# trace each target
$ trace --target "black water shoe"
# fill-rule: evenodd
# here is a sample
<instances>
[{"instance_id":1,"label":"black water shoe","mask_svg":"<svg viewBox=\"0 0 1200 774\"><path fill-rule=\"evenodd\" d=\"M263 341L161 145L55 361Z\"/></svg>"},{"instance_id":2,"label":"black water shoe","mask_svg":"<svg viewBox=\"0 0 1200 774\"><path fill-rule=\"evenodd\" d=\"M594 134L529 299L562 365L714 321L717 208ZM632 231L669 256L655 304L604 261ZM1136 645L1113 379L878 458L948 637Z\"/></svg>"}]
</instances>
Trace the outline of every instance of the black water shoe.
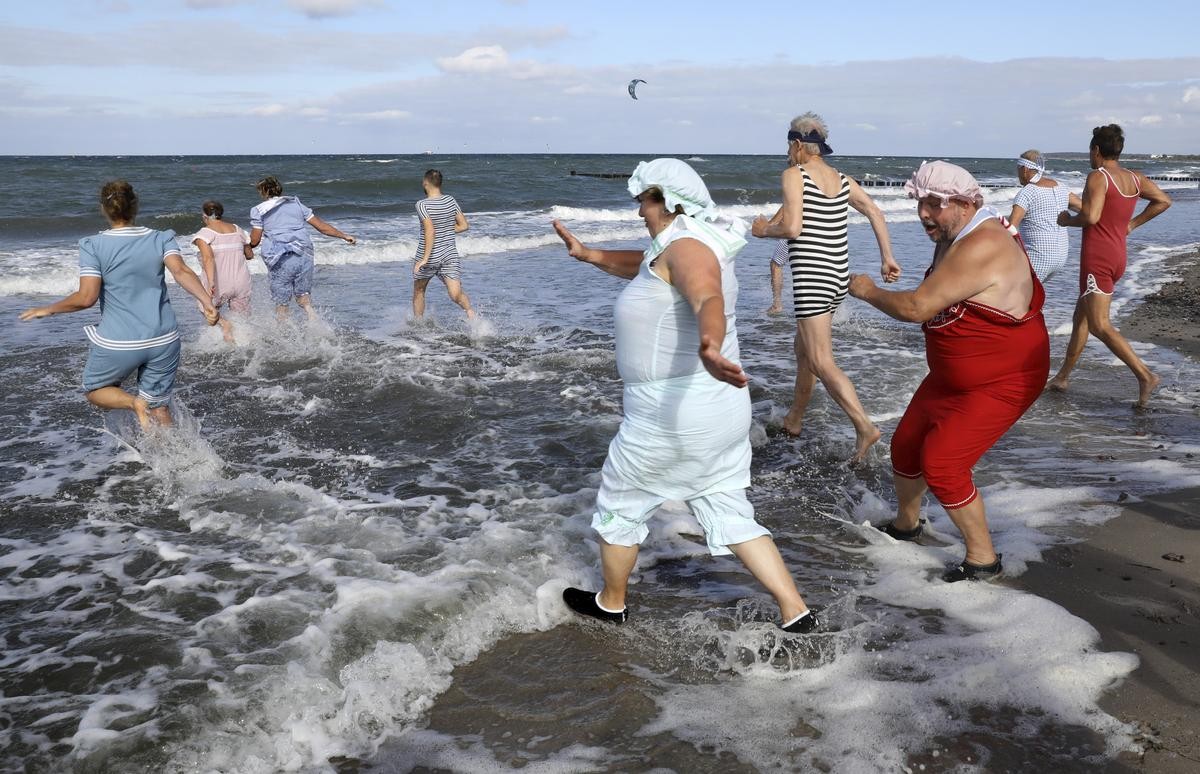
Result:
<instances>
[{"instance_id":1,"label":"black water shoe","mask_svg":"<svg viewBox=\"0 0 1200 774\"><path fill-rule=\"evenodd\" d=\"M821 622L818 617L816 609L810 609L780 627L784 631L791 634L806 634L814 632L821 628Z\"/></svg>"},{"instance_id":2,"label":"black water shoe","mask_svg":"<svg viewBox=\"0 0 1200 774\"><path fill-rule=\"evenodd\" d=\"M878 529L896 540L909 542L914 541L922 534L923 528L926 523L926 519L919 519L918 524L915 528L908 530L901 529L895 526L894 521L876 525L873 525Z\"/></svg>"},{"instance_id":3,"label":"black water shoe","mask_svg":"<svg viewBox=\"0 0 1200 774\"><path fill-rule=\"evenodd\" d=\"M618 612L609 611L601 607L598 602L596 593L572 587L568 587L564 590L562 595L564 603L572 610L581 615L591 617L605 622L619 625L627 621L627 611L624 609Z\"/></svg>"},{"instance_id":4,"label":"black water shoe","mask_svg":"<svg viewBox=\"0 0 1200 774\"><path fill-rule=\"evenodd\" d=\"M987 565L974 565L964 561L957 566L945 572L941 577L945 582L952 583L966 580L970 581L991 580L1002 574L1002 555L997 553L995 562Z\"/></svg>"}]
</instances>

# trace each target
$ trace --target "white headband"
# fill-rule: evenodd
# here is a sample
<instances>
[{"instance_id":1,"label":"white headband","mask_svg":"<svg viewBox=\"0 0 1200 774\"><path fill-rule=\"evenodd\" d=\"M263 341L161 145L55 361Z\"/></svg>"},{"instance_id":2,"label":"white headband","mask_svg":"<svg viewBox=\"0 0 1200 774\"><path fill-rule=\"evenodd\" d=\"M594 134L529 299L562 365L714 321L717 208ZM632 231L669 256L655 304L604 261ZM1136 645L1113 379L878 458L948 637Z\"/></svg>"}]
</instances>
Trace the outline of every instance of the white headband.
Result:
<instances>
[{"instance_id":1,"label":"white headband","mask_svg":"<svg viewBox=\"0 0 1200 774\"><path fill-rule=\"evenodd\" d=\"M1043 176L1045 169L1044 161L1036 162L1023 158L1017 158L1017 162L1019 166L1035 171L1035 175L1031 178L1030 183L1037 183Z\"/></svg>"}]
</instances>

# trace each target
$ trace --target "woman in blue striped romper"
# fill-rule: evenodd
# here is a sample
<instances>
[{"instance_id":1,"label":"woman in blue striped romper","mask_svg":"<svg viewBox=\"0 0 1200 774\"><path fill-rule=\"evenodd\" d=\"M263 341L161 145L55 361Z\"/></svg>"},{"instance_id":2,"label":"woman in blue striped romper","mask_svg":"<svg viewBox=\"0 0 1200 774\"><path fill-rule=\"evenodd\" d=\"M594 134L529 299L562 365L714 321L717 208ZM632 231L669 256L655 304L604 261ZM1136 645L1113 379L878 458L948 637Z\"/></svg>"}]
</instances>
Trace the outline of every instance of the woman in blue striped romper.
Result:
<instances>
[{"instance_id":1,"label":"woman in blue striped romper","mask_svg":"<svg viewBox=\"0 0 1200 774\"><path fill-rule=\"evenodd\" d=\"M789 239L789 259L793 281L794 308L797 324L795 343L797 369L792 406L782 425L786 433L799 436L804 415L817 378L850 419L855 428L856 443L851 462L860 462L881 434L860 404L853 385L833 359L831 332L833 315L846 294L849 280L848 239L848 207L852 207L868 219L880 248L882 280L894 283L902 271L892 256L884 215L857 183L826 163L822 156L833 153L826 141L828 130L822 119L811 111L792 120L788 137L789 168L782 175L783 204L771 219L756 218L751 232L757 237Z\"/></svg>"}]
</instances>

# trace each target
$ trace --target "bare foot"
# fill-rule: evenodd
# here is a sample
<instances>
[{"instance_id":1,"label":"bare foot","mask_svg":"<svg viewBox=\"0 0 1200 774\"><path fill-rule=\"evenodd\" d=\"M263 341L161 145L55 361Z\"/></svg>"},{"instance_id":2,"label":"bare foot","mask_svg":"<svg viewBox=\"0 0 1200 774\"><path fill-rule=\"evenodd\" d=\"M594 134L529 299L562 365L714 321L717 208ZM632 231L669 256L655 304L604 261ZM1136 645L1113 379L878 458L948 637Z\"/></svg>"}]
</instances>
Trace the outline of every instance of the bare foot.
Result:
<instances>
[{"instance_id":1,"label":"bare foot","mask_svg":"<svg viewBox=\"0 0 1200 774\"><path fill-rule=\"evenodd\" d=\"M1047 383L1046 388L1048 390L1056 392L1066 392L1068 388L1069 380L1064 377L1056 376Z\"/></svg>"},{"instance_id":2,"label":"bare foot","mask_svg":"<svg viewBox=\"0 0 1200 774\"><path fill-rule=\"evenodd\" d=\"M880 440L881 436L881 432L876 426L871 425L869 430L864 433L857 433L855 454L850 461L850 465L856 465L861 463L865 458L871 446Z\"/></svg>"},{"instance_id":3,"label":"bare foot","mask_svg":"<svg viewBox=\"0 0 1200 774\"><path fill-rule=\"evenodd\" d=\"M1139 399L1134 405L1135 408L1145 408L1150 397L1160 384L1162 380L1156 375L1150 372L1148 380L1143 381L1139 378Z\"/></svg>"},{"instance_id":4,"label":"bare foot","mask_svg":"<svg viewBox=\"0 0 1200 774\"><path fill-rule=\"evenodd\" d=\"M783 310L781 305L775 304L768 308L766 312L767 315L772 316L782 314Z\"/></svg>"},{"instance_id":5,"label":"bare foot","mask_svg":"<svg viewBox=\"0 0 1200 774\"><path fill-rule=\"evenodd\" d=\"M140 397L133 397L132 408L143 431L147 432L152 428L152 424L149 407L147 401Z\"/></svg>"},{"instance_id":6,"label":"bare foot","mask_svg":"<svg viewBox=\"0 0 1200 774\"><path fill-rule=\"evenodd\" d=\"M472 309L467 309L466 314L468 319L474 319L476 316L476 312Z\"/></svg>"},{"instance_id":7,"label":"bare foot","mask_svg":"<svg viewBox=\"0 0 1200 774\"><path fill-rule=\"evenodd\" d=\"M792 410L787 415L782 423L782 427L785 433L792 437L799 437L802 431L803 413Z\"/></svg>"}]
</instances>

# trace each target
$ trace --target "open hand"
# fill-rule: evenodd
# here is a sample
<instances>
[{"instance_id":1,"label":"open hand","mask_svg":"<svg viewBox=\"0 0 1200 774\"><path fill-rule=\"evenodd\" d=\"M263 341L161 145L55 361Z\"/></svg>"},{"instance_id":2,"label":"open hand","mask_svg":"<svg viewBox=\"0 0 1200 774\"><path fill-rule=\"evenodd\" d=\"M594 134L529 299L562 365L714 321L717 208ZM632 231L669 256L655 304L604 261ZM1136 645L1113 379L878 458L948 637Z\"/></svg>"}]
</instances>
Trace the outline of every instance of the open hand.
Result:
<instances>
[{"instance_id":1,"label":"open hand","mask_svg":"<svg viewBox=\"0 0 1200 774\"><path fill-rule=\"evenodd\" d=\"M552 225L556 233L563 241L566 246L569 255L574 258L581 261L587 261L588 249L577 237L558 220L553 220Z\"/></svg>"},{"instance_id":2,"label":"open hand","mask_svg":"<svg viewBox=\"0 0 1200 774\"><path fill-rule=\"evenodd\" d=\"M743 389L748 383L748 378L740 366L721 355L720 349L715 340L709 336L702 336L699 355L705 368L713 378Z\"/></svg>"},{"instance_id":3,"label":"open hand","mask_svg":"<svg viewBox=\"0 0 1200 774\"><path fill-rule=\"evenodd\" d=\"M27 321L48 316L51 314L46 307L39 307L26 310L20 313L20 320Z\"/></svg>"}]
</instances>

